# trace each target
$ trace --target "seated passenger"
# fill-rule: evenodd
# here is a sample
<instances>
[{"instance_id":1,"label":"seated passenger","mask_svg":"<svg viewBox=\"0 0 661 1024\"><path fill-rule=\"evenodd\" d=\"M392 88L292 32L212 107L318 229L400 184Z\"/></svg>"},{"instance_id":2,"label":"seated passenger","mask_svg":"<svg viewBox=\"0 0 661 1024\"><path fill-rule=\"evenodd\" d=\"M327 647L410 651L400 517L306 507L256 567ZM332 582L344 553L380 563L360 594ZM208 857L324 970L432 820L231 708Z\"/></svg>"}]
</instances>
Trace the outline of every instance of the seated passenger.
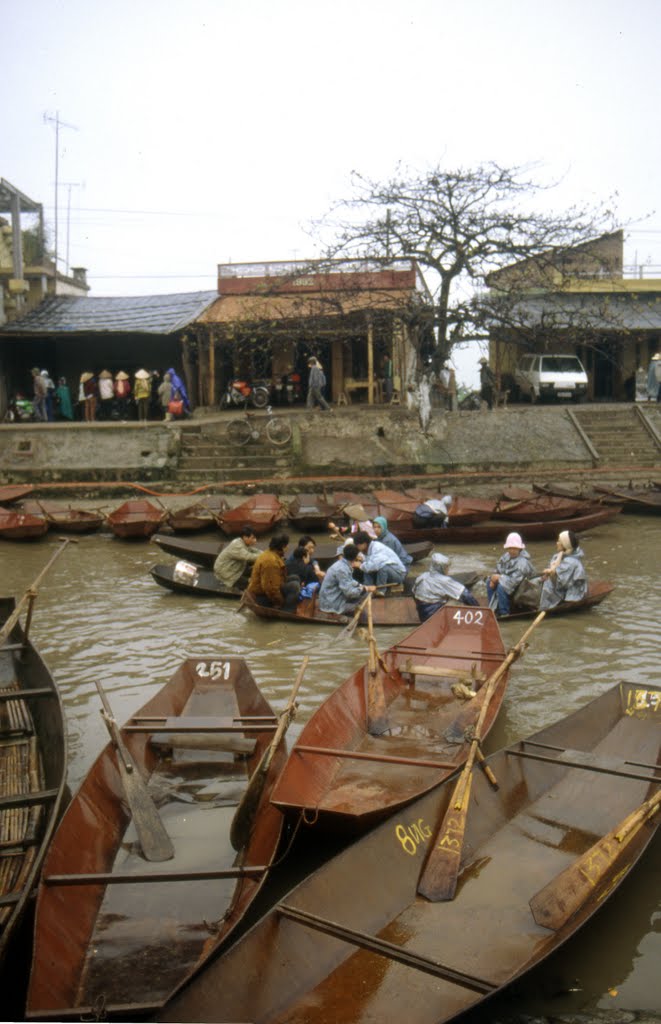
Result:
<instances>
[{"instance_id":1,"label":"seated passenger","mask_svg":"<svg viewBox=\"0 0 661 1024\"><path fill-rule=\"evenodd\" d=\"M583 600L587 594L588 584L583 561L584 553L579 545L578 538L573 531L564 531L559 534L556 544L557 552L546 569L542 573L543 583L539 606L541 610L547 610L556 606L563 602L577 602Z\"/></svg>"},{"instance_id":2,"label":"seated passenger","mask_svg":"<svg viewBox=\"0 0 661 1024\"><path fill-rule=\"evenodd\" d=\"M377 516L373 521L374 530L376 534L376 540L384 544L395 552L407 571L412 563L413 559L396 536L388 530L388 523L384 516Z\"/></svg>"},{"instance_id":3,"label":"seated passenger","mask_svg":"<svg viewBox=\"0 0 661 1024\"><path fill-rule=\"evenodd\" d=\"M441 553L434 553L431 558L430 569L417 577L413 585L413 593L419 618L421 622L425 621L451 599L460 602L465 605L474 606L478 605L478 601L464 585L447 574L449 566L449 558Z\"/></svg>"},{"instance_id":4,"label":"seated passenger","mask_svg":"<svg viewBox=\"0 0 661 1024\"><path fill-rule=\"evenodd\" d=\"M416 507L413 517L413 525L415 528L442 527L447 527L449 522L449 514L451 505L453 500L452 495L448 494L441 499L429 499Z\"/></svg>"},{"instance_id":5,"label":"seated passenger","mask_svg":"<svg viewBox=\"0 0 661 1024\"><path fill-rule=\"evenodd\" d=\"M286 561L286 567L289 576L297 577L300 581L302 587L308 584L319 582L307 548L299 544Z\"/></svg>"},{"instance_id":6,"label":"seated passenger","mask_svg":"<svg viewBox=\"0 0 661 1024\"><path fill-rule=\"evenodd\" d=\"M344 547L340 556L327 570L319 592L318 605L320 610L326 612L334 612L342 614L351 614L359 602L366 594L375 590L375 586L366 586L357 581L353 575L353 569L361 564L358 559L359 552L355 544L349 543Z\"/></svg>"},{"instance_id":7,"label":"seated passenger","mask_svg":"<svg viewBox=\"0 0 661 1024\"><path fill-rule=\"evenodd\" d=\"M254 563L247 590L260 605L282 609L286 611L295 611L301 587L297 577L288 577L284 557L289 540L288 534L279 533L274 535L270 541L268 550L261 553Z\"/></svg>"},{"instance_id":8,"label":"seated passenger","mask_svg":"<svg viewBox=\"0 0 661 1024\"><path fill-rule=\"evenodd\" d=\"M244 587L248 583L249 569L262 552L256 545L257 538L252 528L247 526L242 528L240 535L227 544L220 552L216 558L213 567L213 571L217 579L227 588Z\"/></svg>"},{"instance_id":9,"label":"seated passenger","mask_svg":"<svg viewBox=\"0 0 661 1024\"><path fill-rule=\"evenodd\" d=\"M504 546L505 552L498 561L495 572L486 579L486 585L489 607L495 607L497 617L509 614L511 610L511 600L517 588L524 579L528 579L536 575L535 571L521 536L513 532L507 536Z\"/></svg>"},{"instance_id":10,"label":"seated passenger","mask_svg":"<svg viewBox=\"0 0 661 1024\"><path fill-rule=\"evenodd\" d=\"M359 552L364 556L361 566L364 576L364 580L367 585L375 584L377 589L376 596L386 596L381 589L387 584L403 585L407 570L395 552L385 544L371 538L365 531L358 531L354 536L354 542Z\"/></svg>"}]
</instances>

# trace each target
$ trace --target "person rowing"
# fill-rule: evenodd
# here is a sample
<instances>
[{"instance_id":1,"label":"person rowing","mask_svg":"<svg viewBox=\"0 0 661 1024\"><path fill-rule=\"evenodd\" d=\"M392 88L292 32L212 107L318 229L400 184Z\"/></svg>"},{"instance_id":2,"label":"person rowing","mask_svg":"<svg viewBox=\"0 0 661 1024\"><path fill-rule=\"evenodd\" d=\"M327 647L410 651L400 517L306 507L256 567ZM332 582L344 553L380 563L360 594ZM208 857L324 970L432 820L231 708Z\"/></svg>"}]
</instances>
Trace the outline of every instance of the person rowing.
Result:
<instances>
[{"instance_id":1,"label":"person rowing","mask_svg":"<svg viewBox=\"0 0 661 1024\"><path fill-rule=\"evenodd\" d=\"M539 606L540 610L547 610L565 602L578 602L586 597L588 589L587 577L583 563L584 552L579 545L578 536L572 531L564 531L559 534L556 544L556 553L549 565L541 574L543 581Z\"/></svg>"},{"instance_id":2,"label":"person rowing","mask_svg":"<svg viewBox=\"0 0 661 1024\"><path fill-rule=\"evenodd\" d=\"M423 623L450 600L458 601L465 605L478 606L478 601L463 584L448 575L450 560L446 555L439 553L434 553L431 558L430 569L417 577L413 585L413 594L419 619Z\"/></svg>"}]
</instances>

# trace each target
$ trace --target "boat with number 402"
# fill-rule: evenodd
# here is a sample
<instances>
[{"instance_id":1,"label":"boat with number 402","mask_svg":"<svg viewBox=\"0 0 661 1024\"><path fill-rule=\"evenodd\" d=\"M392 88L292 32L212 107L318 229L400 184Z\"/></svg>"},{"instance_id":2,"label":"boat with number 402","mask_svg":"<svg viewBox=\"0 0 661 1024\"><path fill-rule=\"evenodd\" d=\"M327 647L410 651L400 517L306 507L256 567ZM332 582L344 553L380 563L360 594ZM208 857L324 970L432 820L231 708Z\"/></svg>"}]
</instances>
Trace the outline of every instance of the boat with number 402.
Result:
<instances>
[{"instance_id":1,"label":"boat with number 402","mask_svg":"<svg viewBox=\"0 0 661 1024\"><path fill-rule=\"evenodd\" d=\"M506 654L496 618L489 609L446 606L396 644L380 653L370 636L368 662L336 688L306 723L291 751L291 755L273 790L272 801L289 817L331 832L357 834L369 828L442 782L465 762L470 747L471 733L485 702L485 681L504 665ZM491 727L499 710L507 683L508 670L506 666L488 703L484 733Z\"/></svg>"},{"instance_id":2,"label":"boat with number 402","mask_svg":"<svg viewBox=\"0 0 661 1024\"><path fill-rule=\"evenodd\" d=\"M58 1020L117 1018L136 1020L137 1015L156 1011L179 985L222 945L239 923L267 877L280 840L283 816L269 803L270 788L286 757L277 720L242 657L187 658L169 681L120 731L99 686L113 740L100 753L59 825L45 860L37 900L32 967L27 1002L27 1018ZM245 844L236 853L231 840L233 819L268 751L271 756L256 798Z\"/></svg>"},{"instance_id":3,"label":"boat with number 402","mask_svg":"<svg viewBox=\"0 0 661 1024\"><path fill-rule=\"evenodd\" d=\"M438 829L455 798L452 780L428 793L326 863L285 896L221 958L215 961L175 997L159 1021L250 1021L254 1024L328 1024L371 1024L375 1021L405 1021L409 1024L442 1024L473 1008L540 963L573 935L610 898L651 841L661 816L661 688L622 682L560 721L486 759L498 788L476 767L462 836L451 841L459 848L459 874L454 898L436 903L419 894L419 881L430 849L448 835Z\"/></svg>"}]
</instances>

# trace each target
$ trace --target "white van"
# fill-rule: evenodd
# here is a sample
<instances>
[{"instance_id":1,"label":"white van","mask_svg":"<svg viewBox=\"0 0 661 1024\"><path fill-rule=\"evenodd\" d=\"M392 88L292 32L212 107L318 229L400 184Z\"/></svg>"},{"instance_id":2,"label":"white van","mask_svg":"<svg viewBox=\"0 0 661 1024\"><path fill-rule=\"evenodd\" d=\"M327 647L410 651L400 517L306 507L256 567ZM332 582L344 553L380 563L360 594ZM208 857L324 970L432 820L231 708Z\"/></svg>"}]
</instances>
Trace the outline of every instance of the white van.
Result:
<instances>
[{"instance_id":1,"label":"white van","mask_svg":"<svg viewBox=\"0 0 661 1024\"><path fill-rule=\"evenodd\" d=\"M527 398L532 402L545 399L566 399L578 401L586 397L588 388L588 377L582 362L576 355L562 354L532 355L523 356L515 371L514 378L519 395L523 398Z\"/></svg>"}]
</instances>

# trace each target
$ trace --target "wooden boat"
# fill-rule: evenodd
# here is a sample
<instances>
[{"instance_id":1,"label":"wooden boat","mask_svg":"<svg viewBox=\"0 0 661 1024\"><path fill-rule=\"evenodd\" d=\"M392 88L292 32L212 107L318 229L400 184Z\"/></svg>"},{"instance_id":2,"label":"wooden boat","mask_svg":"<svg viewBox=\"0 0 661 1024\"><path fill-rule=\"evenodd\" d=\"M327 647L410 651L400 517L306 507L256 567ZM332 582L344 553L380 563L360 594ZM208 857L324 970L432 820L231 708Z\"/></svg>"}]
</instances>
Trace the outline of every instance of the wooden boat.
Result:
<instances>
[{"instance_id":1,"label":"wooden boat","mask_svg":"<svg viewBox=\"0 0 661 1024\"><path fill-rule=\"evenodd\" d=\"M365 512L367 518L370 519L379 514L378 505L373 495L369 494L346 491L334 491L332 500L335 506L335 515L341 517L345 514L344 510L349 506L361 506Z\"/></svg>"},{"instance_id":2,"label":"wooden boat","mask_svg":"<svg viewBox=\"0 0 661 1024\"><path fill-rule=\"evenodd\" d=\"M167 515L166 510L157 507L145 499L133 499L124 503L107 516L107 522L109 527L116 536L124 539L147 538L157 531Z\"/></svg>"},{"instance_id":3,"label":"wooden boat","mask_svg":"<svg viewBox=\"0 0 661 1024\"><path fill-rule=\"evenodd\" d=\"M284 521L287 511L278 498L272 494L265 493L254 495L234 508L223 512L216 518L220 528L227 536L239 535L243 527L250 526L258 536L271 530L278 524Z\"/></svg>"},{"instance_id":4,"label":"wooden boat","mask_svg":"<svg viewBox=\"0 0 661 1024\"><path fill-rule=\"evenodd\" d=\"M488 609L445 607L380 656L377 664L361 667L334 691L307 722L294 746L289 760L272 793L272 802L290 817L303 819L324 830L354 834L365 830L439 784L465 762L470 744L466 732L475 724L483 702L484 688L469 700L461 700L451 688L462 680L477 688L505 661L505 651L496 619ZM375 735L372 695L382 688L385 706L383 716L388 731ZM505 691L508 676L505 672L488 707L487 730L495 719Z\"/></svg>"},{"instance_id":5,"label":"wooden boat","mask_svg":"<svg viewBox=\"0 0 661 1024\"><path fill-rule=\"evenodd\" d=\"M588 586L588 593L584 599L574 602L563 602L553 608L547 610L547 615L567 614L583 610L601 603L614 589L614 584L607 581L589 581ZM511 619L532 618L538 613L539 609L515 609L509 615L499 617L499 621L506 621Z\"/></svg>"},{"instance_id":6,"label":"wooden boat","mask_svg":"<svg viewBox=\"0 0 661 1024\"><path fill-rule=\"evenodd\" d=\"M379 514L384 516L397 533L401 525L413 529L413 519L415 512L421 501L393 491L376 491L375 496L378 502ZM462 504L460 499L453 499L448 515L449 525L470 525L489 517L478 510Z\"/></svg>"},{"instance_id":7,"label":"wooden boat","mask_svg":"<svg viewBox=\"0 0 661 1024\"><path fill-rule=\"evenodd\" d=\"M34 950L26 1013L30 1019L76 1019L92 1012L134 1020L137 1014L161 1007L172 991L221 946L241 920L266 879L280 840L283 818L269 803L270 788L287 755L281 742L270 764L247 845L237 854L230 844L229 832L237 804L275 733L276 719L242 658L222 655L187 658L168 683L119 731L127 757L133 760L148 802L153 798L175 854L169 859L145 860L144 841L133 817L123 788L120 763L112 743L101 752L63 818L45 860L37 901Z\"/></svg>"},{"instance_id":8,"label":"wooden boat","mask_svg":"<svg viewBox=\"0 0 661 1024\"><path fill-rule=\"evenodd\" d=\"M565 519L523 522L498 522L494 520L479 522L471 526L450 526L446 528L412 528L398 527L397 532L399 539L403 542L408 542L423 538L439 544L477 543L504 540L509 530L515 527L526 543L533 540L556 539L560 531L569 530L579 533L605 524L614 519L620 510L619 506L604 507L591 505L587 510L578 515Z\"/></svg>"},{"instance_id":9,"label":"wooden boat","mask_svg":"<svg viewBox=\"0 0 661 1024\"><path fill-rule=\"evenodd\" d=\"M291 611L259 605L247 591L242 605L260 618L273 619L300 624L341 626L349 623L350 618L342 614L321 611L318 607L315 599L304 599L299 602L295 611ZM397 595L383 600L373 601L373 625L378 626L413 626L419 624L419 620L414 599L406 595ZM364 612L358 621L364 625L367 621L367 616Z\"/></svg>"},{"instance_id":10,"label":"wooden boat","mask_svg":"<svg viewBox=\"0 0 661 1024\"><path fill-rule=\"evenodd\" d=\"M239 599L242 595L242 590L224 587L212 571L186 562L185 565L196 569L195 573L188 572L184 573L178 568L180 563L155 565L148 571L156 583L171 591L192 595L198 597L213 597L229 599Z\"/></svg>"},{"instance_id":11,"label":"wooden boat","mask_svg":"<svg viewBox=\"0 0 661 1024\"><path fill-rule=\"evenodd\" d=\"M405 1020L409 1024L443 1024L479 1004L540 963L575 933L616 890L649 844L659 824L661 688L621 683L559 722L487 759L499 785L493 790L483 772L474 770L456 896L449 902L432 902L417 893L422 866L455 790L452 783L438 787L338 854L286 895L227 952L173 999L160 1021L238 1021L319 1024L334 1020L349 1024ZM612 835L623 830L621 843Z\"/></svg>"},{"instance_id":12,"label":"wooden boat","mask_svg":"<svg viewBox=\"0 0 661 1024\"><path fill-rule=\"evenodd\" d=\"M3 961L34 888L46 850L62 807L66 782L67 748L63 707L58 690L46 666L18 622L0 645L0 965ZM2 598L0 602L0 625L7 624L16 607L14 599Z\"/></svg>"},{"instance_id":13,"label":"wooden boat","mask_svg":"<svg viewBox=\"0 0 661 1024\"><path fill-rule=\"evenodd\" d=\"M0 505L8 505L24 498L31 493L34 489L33 485L29 484L25 485L21 484L13 484L0 486Z\"/></svg>"},{"instance_id":14,"label":"wooden boat","mask_svg":"<svg viewBox=\"0 0 661 1024\"><path fill-rule=\"evenodd\" d=\"M224 542L194 538L179 538L156 533L151 539L153 543L157 544L163 551L174 556L208 568L212 567L217 556L224 546ZM338 542L325 542L317 545L314 556L322 569L326 569L338 556ZM417 542L404 545L415 563L426 557L432 552L434 545L431 540L421 540Z\"/></svg>"},{"instance_id":15,"label":"wooden boat","mask_svg":"<svg viewBox=\"0 0 661 1024\"><path fill-rule=\"evenodd\" d=\"M38 516L6 509L0 507L0 538L11 540L22 540L35 539L44 535L49 530L49 524L45 516Z\"/></svg>"},{"instance_id":16,"label":"wooden boat","mask_svg":"<svg viewBox=\"0 0 661 1024\"><path fill-rule=\"evenodd\" d=\"M520 492L521 496L516 497L517 491L505 493L493 512L493 518L511 523L553 521L578 515L586 508L586 501L579 499L573 499L552 495L536 494L532 492Z\"/></svg>"},{"instance_id":17,"label":"wooden boat","mask_svg":"<svg viewBox=\"0 0 661 1024\"><path fill-rule=\"evenodd\" d=\"M303 533L326 530L328 521L337 515L337 507L334 502L321 495L310 493L302 493L295 496L288 506L288 518L291 526Z\"/></svg>"},{"instance_id":18,"label":"wooden boat","mask_svg":"<svg viewBox=\"0 0 661 1024\"><path fill-rule=\"evenodd\" d=\"M164 523L175 532L184 533L193 532L217 526L216 516L221 514L228 506L226 502L224 509L218 508L218 512L212 512L204 503L198 502L184 508L168 511Z\"/></svg>"},{"instance_id":19,"label":"wooden boat","mask_svg":"<svg viewBox=\"0 0 661 1024\"><path fill-rule=\"evenodd\" d=\"M94 532L105 523L105 515L99 510L90 511L68 507L64 508L53 503L33 501L27 501L22 504L23 511L33 515L45 517L49 526L61 532L80 533Z\"/></svg>"},{"instance_id":20,"label":"wooden boat","mask_svg":"<svg viewBox=\"0 0 661 1024\"><path fill-rule=\"evenodd\" d=\"M655 488L638 488L631 486L618 488L595 485L595 490L607 498L621 505L623 512L631 514L657 515L661 514L661 491Z\"/></svg>"}]
</instances>

